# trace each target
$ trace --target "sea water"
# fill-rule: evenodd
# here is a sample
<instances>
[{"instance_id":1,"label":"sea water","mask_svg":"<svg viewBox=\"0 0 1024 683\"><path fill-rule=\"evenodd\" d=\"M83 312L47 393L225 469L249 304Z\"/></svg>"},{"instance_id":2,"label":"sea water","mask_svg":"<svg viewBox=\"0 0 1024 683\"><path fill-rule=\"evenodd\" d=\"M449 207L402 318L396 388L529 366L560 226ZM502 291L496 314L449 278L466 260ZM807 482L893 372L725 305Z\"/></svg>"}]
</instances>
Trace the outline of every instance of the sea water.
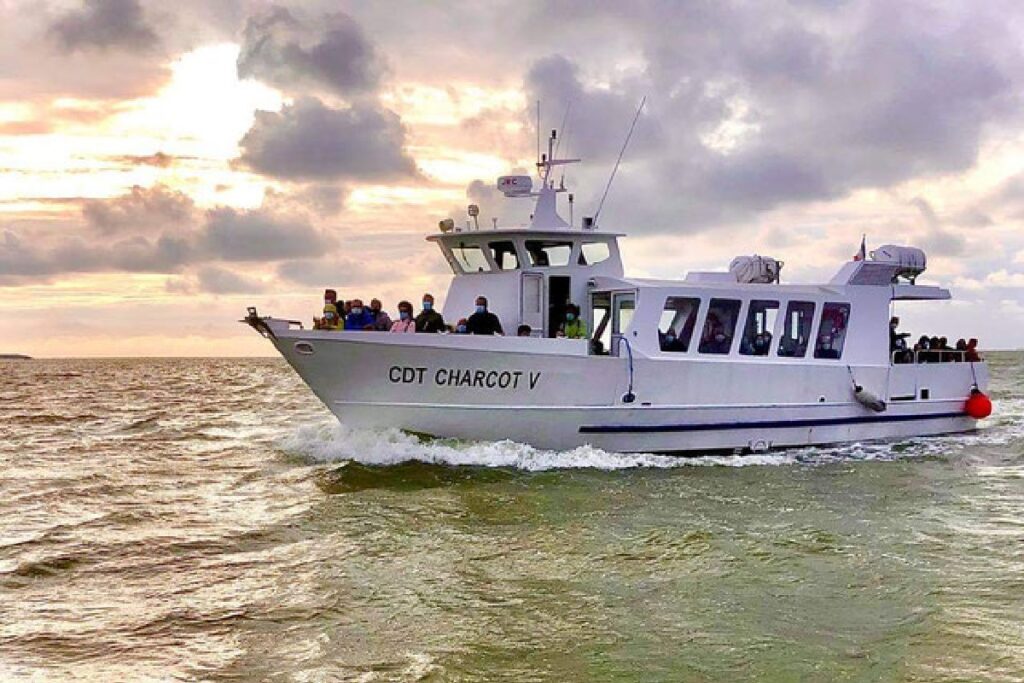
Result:
<instances>
[{"instance_id":1,"label":"sea water","mask_svg":"<svg viewBox=\"0 0 1024 683\"><path fill-rule=\"evenodd\" d=\"M396 430L369 432L339 426L282 361L217 359L12 361L0 363L0 680L465 681L839 680L988 681L1024 679L1024 353L991 354L995 415L969 435L791 450L752 456L676 457L610 453L588 447L554 453L511 442L424 441Z\"/></svg>"}]
</instances>

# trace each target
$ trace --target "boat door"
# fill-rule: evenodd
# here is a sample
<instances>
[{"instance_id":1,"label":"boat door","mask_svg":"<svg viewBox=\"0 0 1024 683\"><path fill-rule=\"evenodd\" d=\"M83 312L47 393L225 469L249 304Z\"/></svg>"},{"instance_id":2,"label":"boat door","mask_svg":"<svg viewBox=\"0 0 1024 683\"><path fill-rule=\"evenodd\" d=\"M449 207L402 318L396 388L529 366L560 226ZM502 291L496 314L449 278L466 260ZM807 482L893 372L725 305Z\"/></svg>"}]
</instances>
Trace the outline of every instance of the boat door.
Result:
<instances>
[{"instance_id":1,"label":"boat door","mask_svg":"<svg viewBox=\"0 0 1024 683\"><path fill-rule=\"evenodd\" d=\"M636 292L618 292L612 294L612 320L611 343L611 355L615 356L626 355L626 350L620 348L626 332L631 324L635 310Z\"/></svg>"},{"instance_id":2,"label":"boat door","mask_svg":"<svg viewBox=\"0 0 1024 683\"><path fill-rule=\"evenodd\" d=\"M520 318L520 324L525 324L530 326L535 335L544 336L544 313L545 309L544 282L544 277L542 273L530 272L522 272L521 277Z\"/></svg>"}]
</instances>

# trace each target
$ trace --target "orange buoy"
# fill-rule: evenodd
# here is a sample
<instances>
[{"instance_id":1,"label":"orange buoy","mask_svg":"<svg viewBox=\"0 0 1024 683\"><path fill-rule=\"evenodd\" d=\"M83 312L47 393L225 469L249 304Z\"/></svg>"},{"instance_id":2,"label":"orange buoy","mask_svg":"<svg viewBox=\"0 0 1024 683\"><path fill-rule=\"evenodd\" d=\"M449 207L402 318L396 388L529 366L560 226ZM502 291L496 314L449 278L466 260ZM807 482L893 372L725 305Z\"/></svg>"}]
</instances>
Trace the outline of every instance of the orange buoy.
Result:
<instances>
[{"instance_id":1,"label":"orange buoy","mask_svg":"<svg viewBox=\"0 0 1024 683\"><path fill-rule=\"evenodd\" d=\"M975 387L964 404L964 412L971 417L975 419L983 419L989 416L992 411L992 403L988 396Z\"/></svg>"}]
</instances>

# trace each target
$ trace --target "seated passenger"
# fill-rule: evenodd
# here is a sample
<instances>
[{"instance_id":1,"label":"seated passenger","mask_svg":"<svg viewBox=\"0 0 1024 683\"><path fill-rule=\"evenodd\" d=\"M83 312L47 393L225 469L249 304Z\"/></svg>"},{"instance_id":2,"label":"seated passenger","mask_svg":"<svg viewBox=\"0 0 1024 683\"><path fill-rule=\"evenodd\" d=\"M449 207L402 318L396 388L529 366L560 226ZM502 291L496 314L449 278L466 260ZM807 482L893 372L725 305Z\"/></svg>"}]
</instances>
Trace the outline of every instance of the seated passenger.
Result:
<instances>
[{"instance_id":1,"label":"seated passenger","mask_svg":"<svg viewBox=\"0 0 1024 683\"><path fill-rule=\"evenodd\" d=\"M967 343L965 339L961 338L956 341L955 347L954 362L962 362L966 359Z\"/></svg>"},{"instance_id":2,"label":"seated passenger","mask_svg":"<svg viewBox=\"0 0 1024 683\"><path fill-rule=\"evenodd\" d=\"M369 312L373 320L372 329L376 331L388 331L391 327L391 320L386 311L382 311L382 302L375 298L371 300Z\"/></svg>"},{"instance_id":3,"label":"seated passenger","mask_svg":"<svg viewBox=\"0 0 1024 683\"><path fill-rule=\"evenodd\" d=\"M401 301L398 305L399 315L399 319L393 322L389 332L396 333L414 333L416 330L416 325L413 316L413 308L410 302L406 301Z\"/></svg>"},{"instance_id":4,"label":"seated passenger","mask_svg":"<svg viewBox=\"0 0 1024 683\"><path fill-rule=\"evenodd\" d=\"M467 319L467 330L469 334L482 335L504 335L498 316L487 310L487 301L486 297L480 296L475 301L476 311Z\"/></svg>"},{"instance_id":5,"label":"seated passenger","mask_svg":"<svg viewBox=\"0 0 1024 683\"><path fill-rule=\"evenodd\" d=\"M978 341L976 338L972 338L967 342L966 349L966 362L980 362L982 359L977 349Z\"/></svg>"},{"instance_id":6,"label":"seated passenger","mask_svg":"<svg viewBox=\"0 0 1024 683\"><path fill-rule=\"evenodd\" d=\"M752 344L751 355L760 356L767 356L770 348L772 335L768 331L755 336Z\"/></svg>"},{"instance_id":7,"label":"seated passenger","mask_svg":"<svg viewBox=\"0 0 1024 683\"><path fill-rule=\"evenodd\" d=\"M373 329L373 319L369 312L363 308L362 300L358 299L352 299L350 311L346 316L344 330L362 330Z\"/></svg>"},{"instance_id":8,"label":"seated passenger","mask_svg":"<svg viewBox=\"0 0 1024 683\"><path fill-rule=\"evenodd\" d=\"M335 304L325 304L323 311L323 318L314 318L314 329L329 330L341 330L342 326L341 321L336 308Z\"/></svg>"},{"instance_id":9,"label":"seated passenger","mask_svg":"<svg viewBox=\"0 0 1024 683\"><path fill-rule=\"evenodd\" d=\"M827 359L838 359L840 355L837 350L833 348L832 342L833 342L832 336L828 334L824 334L819 337L818 346L815 353L815 357Z\"/></svg>"},{"instance_id":10,"label":"seated passenger","mask_svg":"<svg viewBox=\"0 0 1024 683\"><path fill-rule=\"evenodd\" d=\"M662 351L671 352L686 352L684 341L678 336L673 328L669 327L667 331L660 335L659 347Z\"/></svg>"},{"instance_id":11,"label":"seated passenger","mask_svg":"<svg viewBox=\"0 0 1024 683\"><path fill-rule=\"evenodd\" d=\"M532 336L532 329L530 325L526 324L521 324L517 329L517 336L522 337L528 337Z\"/></svg>"},{"instance_id":12,"label":"seated passenger","mask_svg":"<svg viewBox=\"0 0 1024 683\"><path fill-rule=\"evenodd\" d=\"M463 318L458 320L452 332L456 334L468 334L467 319Z\"/></svg>"},{"instance_id":13,"label":"seated passenger","mask_svg":"<svg viewBox=\"0 0 1024 683\"><path fill-rule=\"evenodd\" d=\"M415 320L416 333L435 333L442 332L446 330L443 318L437 311L433 310L434 297L428 293L423 296L422 303L422 310Z\"/></svg>"},{"instance_id":14,"label":"seated passenger","mask_svg":"<svg viewBox=\"0 0 1024 683\"><path fill-rule=\"evenodd\" d=\"M570 303L566 306L565 321L560 327L556 336L564 337L570 339L586 339L588 331L586 324L580 317L580 309L576 304Z\"/></svg>"},{"instance_id":15,"label":"seated passenger","mask_svg":"<svg viewBox=\"0 0 1024 683\"><path fill-rule=\"evenodd\" d=\"M701 345L700 353L721 354L728 354L730 350L732 340L725 335L723 326L719 323L713 323L708 335L704 342Z\"/></svg>"}]
</instances>

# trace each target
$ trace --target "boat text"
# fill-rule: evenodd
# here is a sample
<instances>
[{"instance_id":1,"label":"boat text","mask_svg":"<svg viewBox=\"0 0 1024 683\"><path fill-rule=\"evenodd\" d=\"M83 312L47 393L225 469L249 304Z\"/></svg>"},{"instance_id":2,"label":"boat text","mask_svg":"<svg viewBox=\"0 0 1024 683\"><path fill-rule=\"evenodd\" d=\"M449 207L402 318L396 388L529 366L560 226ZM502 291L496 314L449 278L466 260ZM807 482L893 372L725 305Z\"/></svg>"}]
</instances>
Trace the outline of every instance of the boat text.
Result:
<instances>
[{"instance_id":1,"label":"boat text","mask_svg":"<svg viewBox=\"0 0 1024 683\"><path fill-rule=\"evenodd\" d=\"M391 383L423 385L428 377L436 386L451 387L463 387L512 390L518 389L521 385L531 390L535 389L541 377L541 372L508 371L458 368L440 368L428 375L428 367L391 366L387 377Z\"/></svg>"}]
</instances>

